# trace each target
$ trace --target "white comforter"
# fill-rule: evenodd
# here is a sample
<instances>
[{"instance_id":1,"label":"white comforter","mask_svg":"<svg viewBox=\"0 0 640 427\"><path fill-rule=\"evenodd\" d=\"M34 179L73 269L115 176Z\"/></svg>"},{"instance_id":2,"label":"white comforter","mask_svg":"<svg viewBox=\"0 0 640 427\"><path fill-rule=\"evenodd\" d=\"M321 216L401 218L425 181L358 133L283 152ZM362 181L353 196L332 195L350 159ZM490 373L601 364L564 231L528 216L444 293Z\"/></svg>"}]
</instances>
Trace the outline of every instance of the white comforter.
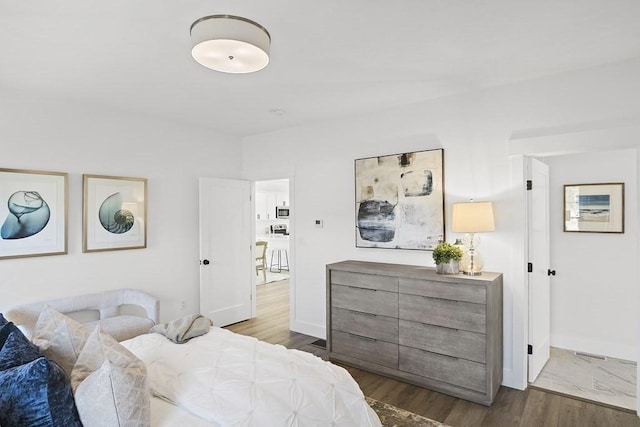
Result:
<instances>
[{"instance_id":1,"label":"white comforter","mask_svg":"<svg viewBox=\"0 0 640 427\"><path fill-rule=\"evenodd\" d=\"M183 344L175 344L159 334L143 335L121 343L146 363L150 387L153 394L168 400L203 419L228 426L381 426L378 417L366 402L357 384L346 370L323 360L311 354L267 343L213 326L209 333Z\"/></svg>"}]
</instances>

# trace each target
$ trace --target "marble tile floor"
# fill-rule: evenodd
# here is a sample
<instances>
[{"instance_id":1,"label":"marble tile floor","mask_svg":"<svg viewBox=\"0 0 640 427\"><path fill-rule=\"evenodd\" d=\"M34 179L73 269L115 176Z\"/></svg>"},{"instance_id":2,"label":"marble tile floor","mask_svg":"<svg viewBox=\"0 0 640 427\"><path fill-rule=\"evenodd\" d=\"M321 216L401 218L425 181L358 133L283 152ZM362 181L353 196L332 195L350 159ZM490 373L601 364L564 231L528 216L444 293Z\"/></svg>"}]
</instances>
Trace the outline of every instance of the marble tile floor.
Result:
<instances>
[{"instance_id":1,"label":"marble tile floor","mask_svg":"<svg viewBox=\"0 0 640 427\"><path fill-rule=\"evenodd\" d=\"M636 410L636 386L637 376L636 363L629 361L607 357L603 360L583 355L576 355L573 351L551 347L551 357L534 383L530 384L534 387L551 391L634 411Z\"/></svg>"}]
</instances>

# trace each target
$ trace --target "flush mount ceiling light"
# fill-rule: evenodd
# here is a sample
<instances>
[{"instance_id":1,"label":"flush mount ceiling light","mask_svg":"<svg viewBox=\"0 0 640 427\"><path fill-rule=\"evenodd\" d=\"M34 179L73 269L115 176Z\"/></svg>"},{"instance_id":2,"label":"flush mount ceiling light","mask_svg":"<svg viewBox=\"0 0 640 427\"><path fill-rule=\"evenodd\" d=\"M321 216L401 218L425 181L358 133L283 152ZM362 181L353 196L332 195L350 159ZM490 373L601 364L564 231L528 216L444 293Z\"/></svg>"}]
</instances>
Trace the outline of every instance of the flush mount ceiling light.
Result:
<instances>
[{"instance_id":1,"label":"flush mount ceiling light","mask_svg":"<svg viewBox=\"0 0 640 427\"><path fill-rule=\"evenodd\" d=\"M229 15L213 15L198 19L191 25L192 55L197 62L206 67L218 71L228 73L249 73L261 70L269 63L270 35L266 29L257 23L245 18Z\"/></svg>"}]
</instances>

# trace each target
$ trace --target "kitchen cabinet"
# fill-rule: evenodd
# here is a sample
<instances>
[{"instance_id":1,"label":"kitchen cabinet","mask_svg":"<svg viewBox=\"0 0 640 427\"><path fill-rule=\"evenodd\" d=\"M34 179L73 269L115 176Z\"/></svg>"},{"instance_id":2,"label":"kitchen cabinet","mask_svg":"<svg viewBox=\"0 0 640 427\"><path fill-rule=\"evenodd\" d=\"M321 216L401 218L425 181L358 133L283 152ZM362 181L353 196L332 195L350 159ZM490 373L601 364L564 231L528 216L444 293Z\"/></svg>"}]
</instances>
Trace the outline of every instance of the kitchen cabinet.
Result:
<instances>
[{"instance_id":1,"label":"kitchen cabinet","mask_svg":"<svg viewBox=\"0 0 640 427\"><path fill-rule=\"evenodd\" d=\"M277 201L277 195L274 193L261 193L257 192L255 195L256 201L256 220L267 220L276 219L275 214L275 208Z\"/></svg>"},{"instance_id":2,"label":"kitchen cabinet","mask_svg":"<svg viewBox=\"0 0 640 427\"><path fill-rule=\"evenodd\" d=\"M288 206L288 192L255 192L256 220L276 220L276 206Z\"/></svg>"},{"instance_id":3,"label":"kitchen cabinet","mask_svg":"<svg viewBox=\"0 0 640 427\"><path fill-rule=\"evenodd\" d=\"M288 206L289 204L289 197L288 192L280 192L276 194L276 196L275 205L277 206ZM275 211L275 206L274 207L274 213Z\"/></svg>"},{"instance_id":4,"label":"kitchen cabinet","mask_svg":"<svg viewBox=\"0 0 640 427\"><path fill-rule=\"evenodd\" d=\"M267 219L266 214L266 194L264 193L256 193L255 196L255 203L256 219L259 220Z\"/></svg>"}]
</instances>

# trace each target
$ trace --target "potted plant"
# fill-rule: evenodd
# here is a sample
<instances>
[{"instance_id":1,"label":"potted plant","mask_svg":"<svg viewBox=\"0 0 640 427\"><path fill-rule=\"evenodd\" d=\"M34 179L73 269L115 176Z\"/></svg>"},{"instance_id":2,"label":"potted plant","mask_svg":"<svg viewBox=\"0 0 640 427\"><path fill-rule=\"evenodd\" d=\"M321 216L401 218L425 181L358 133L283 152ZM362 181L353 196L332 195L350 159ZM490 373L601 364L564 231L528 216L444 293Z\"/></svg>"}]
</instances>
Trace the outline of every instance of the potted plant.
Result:
<instances>
[{"instance_id":1,"label":"potted plant","mask_svg":"<svg viewBox=\"0 0 640 427\"><path fill-rule=\"evenodd\" d=\"M459 274L459 262L463 256L463 252L460 247L451 244L446 242L441 242L433 249L433 258L436 264L436 272L440 274Z\"/></svg>"}]
</instances>

